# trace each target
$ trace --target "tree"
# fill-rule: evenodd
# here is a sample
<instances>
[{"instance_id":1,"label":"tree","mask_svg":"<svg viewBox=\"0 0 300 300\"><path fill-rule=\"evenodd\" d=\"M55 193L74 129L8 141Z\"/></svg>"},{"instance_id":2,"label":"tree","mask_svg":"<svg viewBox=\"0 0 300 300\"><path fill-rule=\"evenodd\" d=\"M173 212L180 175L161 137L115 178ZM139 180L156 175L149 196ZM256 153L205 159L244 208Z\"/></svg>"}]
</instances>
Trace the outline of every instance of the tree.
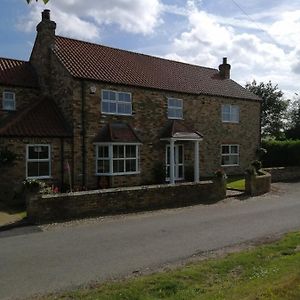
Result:
<instances>
[{"instance_id":1,"label":"tree","mask_svg":"<svg viewBox=\"0 0 300 300\"><path fill-rule=\"evenodd\" d=\"M45 3L43 4L46 4L50 1L48 0L41 0ZM33 1L31 0L26 0L28 4ZM38 0L35 1L38 2Z\"/></svg>"},{"instance_id":2,"label":"tree","mask_svg":"<svg viewBox=\"0 0 300 300\"><path fill-rule=\"evenodd\" d=\"M286 131L286 137L290 139L300 139L300 97L297 93L296 95L299 96L291 103L288 115L288 128Z\"/></svg>"},{"instance_id":3,"label":"tree","mask_svg":"<svg viewBox=\"0 0 300 300\"><path fill-rule=\"evenodd\" d=\"M289 100L283 99L283 91L279 90L277 85L273 86L271 80L267 83L262 82L258 84L254 79L251 83L247 83L245 87L250 91L259 96L262 100L261 123L262 137L270 137L278 139L283 139L286 126L286 122L285 122Z\"/></svg>"}]
</instances>

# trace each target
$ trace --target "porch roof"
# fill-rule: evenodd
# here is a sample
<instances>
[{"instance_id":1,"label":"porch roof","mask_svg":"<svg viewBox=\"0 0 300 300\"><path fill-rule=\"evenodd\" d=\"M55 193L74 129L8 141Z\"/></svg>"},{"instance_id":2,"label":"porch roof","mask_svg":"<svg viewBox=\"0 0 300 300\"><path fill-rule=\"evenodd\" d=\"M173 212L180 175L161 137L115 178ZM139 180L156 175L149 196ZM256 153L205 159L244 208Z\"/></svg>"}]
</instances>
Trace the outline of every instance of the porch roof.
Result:
<instances>
[{"instance_id":1,"label":"porch roof","mask_svg":"<svg viewBox=\"0 0 300 300\"><path fill-rule=\"evenodd\" d=\"M166 126L163 130L162 134L161 135L161 140L167 140L173 138L173 139L184 140L201 140L203 139L203 135L198 131L183 123L185 122L181 120L171 120Z\"/></svg>"}]
</instances>

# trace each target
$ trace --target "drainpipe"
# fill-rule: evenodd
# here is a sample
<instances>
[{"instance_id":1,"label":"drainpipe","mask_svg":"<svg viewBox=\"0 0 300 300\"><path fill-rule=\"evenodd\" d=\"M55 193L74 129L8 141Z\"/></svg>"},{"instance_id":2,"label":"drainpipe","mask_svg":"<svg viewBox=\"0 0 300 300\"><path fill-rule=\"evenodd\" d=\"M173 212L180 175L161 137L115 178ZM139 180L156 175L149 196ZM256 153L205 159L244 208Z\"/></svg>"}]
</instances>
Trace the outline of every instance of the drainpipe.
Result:
<instances>
[{"instance_id":1,"label":"drainpipe","mask_svg":"<svg viewBox=\"0 0 300 300\"><path fill-rule=\"evenodd\" d=\"M81 121L82 129L81 127L82 146L82 188L86 187L86 137L85 118L85 83L83 79L81 82Z\"/></svg>"},{"instance_id":2,"label":"drainpipe","mask_svg":"<svg viewBox=\"0 0 300 300\"><path fill-rule=\"evenodd\" d=\"M60 187L61 193L63 188L64 182L64 138L61 138L60 141L61 158L61 180Z\"/></svg>"}]
</instances>

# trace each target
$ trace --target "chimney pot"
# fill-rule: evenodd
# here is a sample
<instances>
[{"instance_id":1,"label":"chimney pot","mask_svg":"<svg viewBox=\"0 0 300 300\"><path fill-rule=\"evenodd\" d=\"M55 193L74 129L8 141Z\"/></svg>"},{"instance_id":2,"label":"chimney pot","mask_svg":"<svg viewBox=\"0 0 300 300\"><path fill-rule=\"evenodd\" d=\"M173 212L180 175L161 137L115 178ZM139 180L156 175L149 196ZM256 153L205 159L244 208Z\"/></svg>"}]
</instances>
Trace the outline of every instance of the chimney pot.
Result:
<instances>
[{"instance_id":1,"label":"chimney pot","mask_svg":"<svg viewBox=\"0 0 300 300\"><path fill-rule=\"evenodd\" d=\"M50 20L50 10L49 9L45 9L42 13L42 21L46 20Z\"/></svg>"}]
</instances>

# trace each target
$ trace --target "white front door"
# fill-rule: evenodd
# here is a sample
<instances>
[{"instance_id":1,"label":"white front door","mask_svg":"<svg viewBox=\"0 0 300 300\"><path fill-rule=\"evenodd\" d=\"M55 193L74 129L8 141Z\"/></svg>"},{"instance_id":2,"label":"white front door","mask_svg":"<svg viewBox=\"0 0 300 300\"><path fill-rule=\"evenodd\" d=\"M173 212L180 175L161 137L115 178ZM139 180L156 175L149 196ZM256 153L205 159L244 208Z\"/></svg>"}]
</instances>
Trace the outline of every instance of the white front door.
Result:
<instances>
[{"instance_id":1,"label":"white front door","mask_svg":"<svg viewBox=\"0 0 300 300\"><path fill-rule=\"evenodd\" d=\"M184 179L184 149L183 145L174 145L174 174L175 180L180 180ZM170 179L170 145L167 145L166 148L166 180L169 181Z\"/></svg>"}]
</instances>

